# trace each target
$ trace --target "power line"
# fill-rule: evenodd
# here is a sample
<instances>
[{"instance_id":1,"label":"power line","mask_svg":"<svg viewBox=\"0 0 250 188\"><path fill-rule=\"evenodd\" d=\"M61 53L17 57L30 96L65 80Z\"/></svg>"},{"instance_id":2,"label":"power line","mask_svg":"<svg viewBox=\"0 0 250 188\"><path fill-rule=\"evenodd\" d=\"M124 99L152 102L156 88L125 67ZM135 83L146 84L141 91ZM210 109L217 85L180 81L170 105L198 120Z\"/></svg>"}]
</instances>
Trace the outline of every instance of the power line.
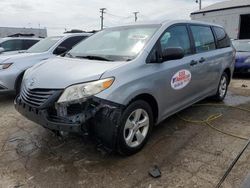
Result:
<instances>
[{"instance_id":1,"label":"power line","mask_svg":"<svg viewBox=\"0 0 250 188\"><path fill-rule=\"evenodd\" d=\"M117 15L109 13L105 13L108 15L120 18L128 18L126 17Z\"/></svg>"}]
</instances>

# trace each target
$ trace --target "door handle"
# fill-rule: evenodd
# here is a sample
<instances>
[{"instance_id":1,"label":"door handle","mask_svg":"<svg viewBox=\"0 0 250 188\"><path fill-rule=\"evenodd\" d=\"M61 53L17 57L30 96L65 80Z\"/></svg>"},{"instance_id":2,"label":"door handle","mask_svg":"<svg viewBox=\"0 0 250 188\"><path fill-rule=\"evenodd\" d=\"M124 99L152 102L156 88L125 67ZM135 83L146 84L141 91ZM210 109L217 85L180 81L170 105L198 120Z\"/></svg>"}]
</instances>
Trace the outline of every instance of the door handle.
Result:
<instances>
[{"instance_id":1,"label":"door handle","mask_svg":"<svg viewBox=\"0 0 250 188\"><path fill-rule=\"evenodd\" d=\"M193 59L190 63L190 66L194 66L198 64L198 62L194 60Z\"/></svg>"},{"instance_id":2,"label":"door handle","mask_svg":"<svg viewBox=\"0 0 250 188\"><path fill-rule=\"evenodd\" d=\"M202 63L206 61L206 60L203 56L199 61L199 63Z\"/></svg>"}]
</instances>

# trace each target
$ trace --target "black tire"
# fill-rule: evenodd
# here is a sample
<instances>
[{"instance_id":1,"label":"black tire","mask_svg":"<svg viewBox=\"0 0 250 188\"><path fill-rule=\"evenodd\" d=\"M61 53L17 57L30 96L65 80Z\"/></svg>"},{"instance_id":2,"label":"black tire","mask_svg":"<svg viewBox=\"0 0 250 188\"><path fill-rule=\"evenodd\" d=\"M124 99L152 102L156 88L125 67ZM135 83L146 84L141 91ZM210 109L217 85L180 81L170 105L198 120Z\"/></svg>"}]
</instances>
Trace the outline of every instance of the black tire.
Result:
<instances>
[{"instance_id":1,"label":"black tire","mask_svg":"<svg viewBox=\"0 0 250 188\"><path fill-rule=\"evenodd\" d=\"M117 151L122 155L131 155L136 153L140 151L144 146L147 142L150 135L152 131L153 123L154 125L153 117L153 113L151 108L149 104L146 102L142 100L138 100L133 102L124 110L124 111L122 114L119 128L117 138ZM142 114L146 112L146 113L148 116L149 124L147 134L145 134L144 139L141 143L137 146L132 147L127 144L125 138L125 133L124 131L126 123L129 117L131 117L132 113L136 111L134 110L139 110L142 109ZM135 132L135 137L137 137L136 134ZM139 117L143 117L143 114L142 116ZM143 130L145 129L143 128L142 128Z\"/></svg>"},{"instance_id":2,"label":"black tire","mask_svg":"<svg viewBox=\"0 0 250 188\"><path fill-rule=\"evenodd\" d=\"M227 94L229 82L229 78L227 74L224 72L221 77L218 87L216 95L214 96L213 97L214 100L220 102L224 100ZM223 90L223 94L221 89L222 85L222 80L225 79L226 83L224 87L226 88Z\"/></svg>"}]
</instances>

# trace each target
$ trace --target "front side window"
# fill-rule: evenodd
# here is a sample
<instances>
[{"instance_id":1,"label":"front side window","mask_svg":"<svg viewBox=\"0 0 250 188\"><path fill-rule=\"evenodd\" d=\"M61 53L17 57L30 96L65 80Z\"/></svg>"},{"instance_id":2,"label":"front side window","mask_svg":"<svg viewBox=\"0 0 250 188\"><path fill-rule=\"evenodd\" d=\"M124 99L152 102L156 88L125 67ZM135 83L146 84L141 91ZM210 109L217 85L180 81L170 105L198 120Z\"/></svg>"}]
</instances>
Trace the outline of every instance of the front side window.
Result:
<instances>
[{"instance_id":1,"label":"front side window","mask_svg":"<svg viewBox=\"0 0 250 188\"><path fill-rule=\"evenodd\" d=\"M1 47L4 48L5 51L13 51L22 50L22 42L21 40L17 40L13 39L14 40L8 40L4 42L2 42Z\"/></svg>"},{"instance_id":2,"label":"front side window","mask_svg":"<svg viewBox=\"0 0 250 188\"><path fill-rule=\"evenodd\" d=\"M93 56L113 61L117 61L130 60L136 57L142 50L146 44L151 38L156 31L161 25L143 25L141 26L134 26L118 27L114 28L106 29L88 38L74 47L69 53L75 57L82 57Z\"/></svg>"},{"instance_id":3,"label":"front side window","mask_svg":"<svg viewBox=\"0 0 250 188\"><path fill-rule=\"evenodd\" d=\"M63 42L58 46L63 47L67 49L67 51L73 49L71 48L80 42L85 38L87 37L85 36L72 36L74 37L70 37L63 41ZM53 52L56 53L56 50Z\"/></svg>"},{"instance_id":4,"label":"front side window","mask_svg":"<svg viewBox=\"0 0 250 188\"><path fill-rule=\"evenodd\" d=\"M48 37L40 41L27 50L27 52L32 53L40 53L48 51L51 47L57 43L62 37L60 36L56 36L52 37Z\"/></svg>"},{"instance_id":5,"label":"front side window","mask_svg":"<svg viewBox=\"0 0 250 188\"><path fill-rule=\"evenodd\" d=\"M231 43L229 38L227 34L226 33L223 28L217 27L213 27L215 33L217 38L217 47L219 48L223 48L230 47Z\"/></svg>"},{"instance_id":6,"label":"front side window","mask_svg":"<svg viewBox=\"0 0 250 188\"><path fill-rule=\"evenodd\" d=\"M208 26L198 26L194 25L196 26L191 26L191 30L193 35L195 44L196 52L197 53L207 52L208 51L215 50L216 48L214 37L211 28Z\"/></svg>"},{"instance_id":7,"label":"front side window","mask_svg":"<svg viewBox=\"0 0 250 188\"><path fill-rule=\"evenodd\" d=\"M172 48L181 47L184 51L185 55L191 54L191 48L189 36L186 26L181 26L174 26L168 29L167 30L163 35L160 40L160 43L162 51L168 48Z\"/></svg>"}]
</instances>

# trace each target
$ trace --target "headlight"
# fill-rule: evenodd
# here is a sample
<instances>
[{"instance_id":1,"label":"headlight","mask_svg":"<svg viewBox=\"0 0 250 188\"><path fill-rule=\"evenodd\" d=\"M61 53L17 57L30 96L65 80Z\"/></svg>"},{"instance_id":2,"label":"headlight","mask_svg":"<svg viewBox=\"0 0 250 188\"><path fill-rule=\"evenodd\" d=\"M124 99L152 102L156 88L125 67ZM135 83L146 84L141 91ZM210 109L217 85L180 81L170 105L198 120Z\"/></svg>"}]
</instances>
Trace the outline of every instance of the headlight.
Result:
<instances>
[{"instance_id":1,"label":"headlight","mask_svg":"<svg viewBox=\"0 0 250 188\"><path fill-rule=\"evenodd\" d=\"M248 63L249 65L250 61L250 57L248 58L244 61L244 63Z\"/></svg>"},{"instance_id":2,"label":"headlight","mask_svg":"<svg viewBox=\"0 0 250 188\"><path fill-rule=\"evenodd\" d=\"M0 70L6 69L10 67L13 63L7 63L3 64L0 64Z\"/></svg>"},{"instance_id":3,"label":"headlight","mask_svg":"<svg viewBox=\"0 0 250 188\"><path fill-rule=\"evenodd\" d=\"M81 99L86 98L93 95L97 94L111 86L114 80L114 78L108 78L106 79L100 80L86 83L69 86L70 87L66 88L61 96L58 101L58 103L71 102Z\"/></svg>"}]
</instances>

